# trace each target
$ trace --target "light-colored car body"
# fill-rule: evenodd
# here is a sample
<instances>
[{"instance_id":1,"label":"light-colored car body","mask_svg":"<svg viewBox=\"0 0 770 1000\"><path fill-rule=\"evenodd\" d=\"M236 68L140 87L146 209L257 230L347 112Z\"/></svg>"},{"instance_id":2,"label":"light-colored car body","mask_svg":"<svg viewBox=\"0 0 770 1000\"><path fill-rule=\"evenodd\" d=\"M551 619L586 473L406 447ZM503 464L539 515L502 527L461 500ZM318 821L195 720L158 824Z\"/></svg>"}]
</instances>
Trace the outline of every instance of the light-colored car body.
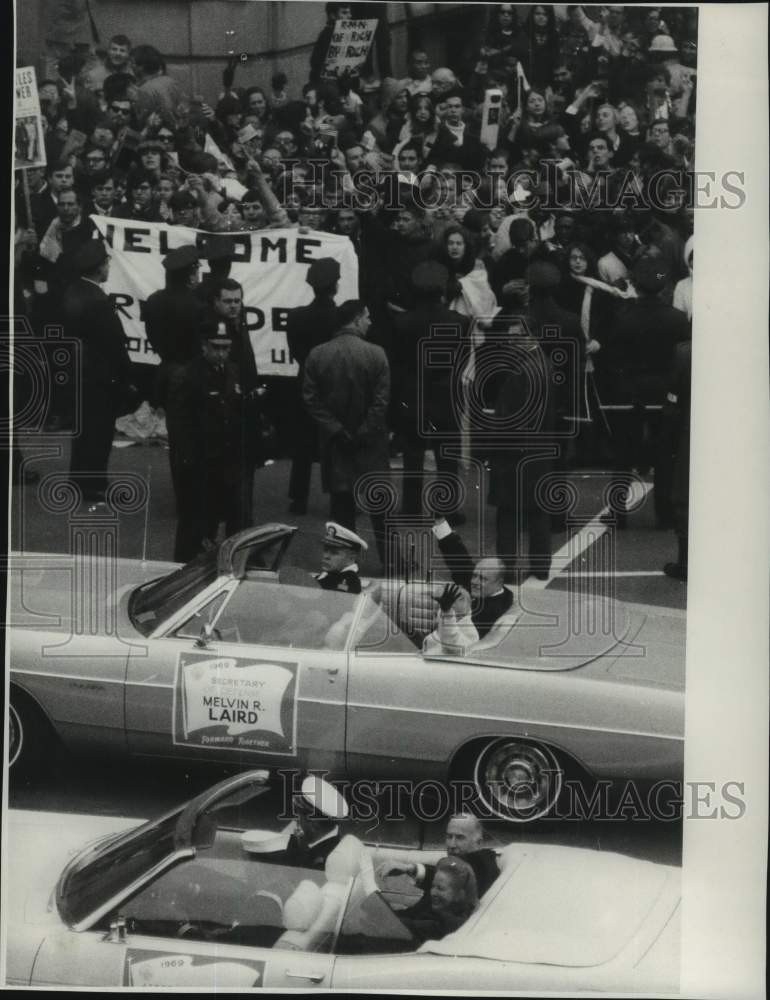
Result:
<instances>
[{"instance_id":1,"label":"light-colored car body","mask_svg":"<svg viewBox=\"0 0 770 1000\"><path fill-rule=\"evenodd\" d=\"M9 651L11 694L73 750L215 761L232 765L327 770L334 775L446 779L461 764L469 777L485 749L513 739L541 747L563 765L575 763L592 778L681 781L683 764L685 620L682 612L602 601L576 601L571 593L520 591L520 618L498 647L463 656L425 655L371 596L322 591L308 573L299 586L279 566L294 528L269 524L229 540L196 586L177 565L117 560L109 565L59 556L16 557L10 562L11 622ZM148 582L164 577L182 582L157 621L139 611ZM227 698L235 683L272 692L271 703ZM259 703L262 720L255 725L247 710ZM391 601L401 600L396 586Z\"/></svg>"},{"instance_id":2,"label":"light-colored car body","mask_svg":"<svg viewBox=\"0 0 770 1000\"><path fill-rule=\"evenodd\" d=\"M296 871L262 863L237 848L237 833L223 828L196 855L195 838L175 837L176 867L159 864L160 855L136 873L136 884L104 906L98 891L99 860L115 856L122 831L134 829L132 836L143 835L132 820L9 812L8 859L4 915L7 935L6 986L115 988L135 986L211 989L222 987L369 990L574 991L677 993L679 969L680 870L611 853L561 846L514 843L499 853L500 874L463 926L439 940L428 940L416 949L405 944L397 954L346 953L339 945L352 912L360 877L327 859L325 871ZM223 938L184 937L192 921L214 916L225 924L272 898L288 927L290 906L281 878L314 880L339 914L331 913L324 939L304 936L306 947L286 949L281 936L269 947L245 946ZM67 924L61 900L69 893L68 872L91 865L97 872L90 904L95 914ZM147 928L132 921L140 894L152 906L178 915L178 923ZM193 918L189 912L206 894L207 872L218 890ZM439 852L402 851L404 858L435 864ZM95 833L104 838L72 856L73 845L93 840ZM252 774L229 780L229 787L246 787ZM168 815L182 826L188 808ZM380 848L364 848L376 864ZM397 912L386 906L385 918L397 921ZM269 892L264 892L264 878L272 879ZM66 864L57 886L57 873Z\"/></svg>"}]
</instances>

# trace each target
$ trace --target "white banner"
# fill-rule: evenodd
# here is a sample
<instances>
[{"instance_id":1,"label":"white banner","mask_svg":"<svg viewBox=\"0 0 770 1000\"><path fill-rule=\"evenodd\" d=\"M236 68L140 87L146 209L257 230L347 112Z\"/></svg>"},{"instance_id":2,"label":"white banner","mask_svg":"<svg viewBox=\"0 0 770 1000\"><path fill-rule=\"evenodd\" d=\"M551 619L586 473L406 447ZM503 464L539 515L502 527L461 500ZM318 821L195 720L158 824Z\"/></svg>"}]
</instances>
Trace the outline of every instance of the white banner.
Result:
<instances>
[{"instance_id":1,"label":"white banner","mask_svg":"<svg viewBox=\"0 0 770 1000\"><path fill-rule=\"evenodd\" d=\"M234 244L234 257L229 276L243 285L244 313L259 375L295 376L298 370L288 351L285 332L288 310L311 302L314 294L305 279L309 265L316 259L329 256L339 261L341 273L337 303L358 297L358 260L353 245L347 237L318 231L301 232L297 229L266 229L253 232L228 233ZM105 290L113 299L129 343L129 354L133 362L158 365L159 359L147 341L141 314L143 304L151 294L166 286L162 259L170 250L185 244L196 244L200 250L202 270L206 270L205 246L210 234L184 227L134 221L93 215L92 220L111 248L111 267Z\"/></svg>"},{"instance_id":2,"label":"white banner","mask_svg":"<svg viewBox=\"0 0 770 1000\"><path fill-rule=\"evenodd\" d=\"M14 169L46 166L46 156L41 111L34 67L16 68L15 88Z\"/></svg>"}]
</instances>

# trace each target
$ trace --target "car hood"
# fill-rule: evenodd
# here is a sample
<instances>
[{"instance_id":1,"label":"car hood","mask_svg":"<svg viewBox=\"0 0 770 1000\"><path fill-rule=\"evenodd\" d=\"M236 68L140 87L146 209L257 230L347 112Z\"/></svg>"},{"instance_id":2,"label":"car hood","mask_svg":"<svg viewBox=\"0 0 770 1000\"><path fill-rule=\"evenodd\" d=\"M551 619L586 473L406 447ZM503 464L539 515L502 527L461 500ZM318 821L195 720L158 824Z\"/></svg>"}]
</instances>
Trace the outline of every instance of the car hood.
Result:
<instances>
[{"instance_id":1,"label":"car hood","mask_svg":"<svg viewBox=\"0 0 770 1000\"><path fill-rule=\"evenodd\" d=\"M112 570L105 580L104 560L88 557L74 557L68 554L38 553L13 553L9 560L9 604L11 625L17 627L31 627L53 631L70 631L72 618L76 611L75 597L85 586L91 594L98 593L101 586L106 605L112 607L135 586L167 574L179 567L179 563L117 559L108 563Z\"/></svg>"},{"instance_id":2,"label":"car hood","mask_svg":"<svg viewBox=\"0 0 770 1000\"><path fill-rule=\"evenodd\" d=\"M63 928L54 899L54 891L60 874L70 858L90 843L137 825L144 820L128 818L39 812L9 809L6 814L6 834L2 916L7 937L6 970L8 983L29 983L33 965L40 943L50 934Z\"/></svg>"}]
</instances>

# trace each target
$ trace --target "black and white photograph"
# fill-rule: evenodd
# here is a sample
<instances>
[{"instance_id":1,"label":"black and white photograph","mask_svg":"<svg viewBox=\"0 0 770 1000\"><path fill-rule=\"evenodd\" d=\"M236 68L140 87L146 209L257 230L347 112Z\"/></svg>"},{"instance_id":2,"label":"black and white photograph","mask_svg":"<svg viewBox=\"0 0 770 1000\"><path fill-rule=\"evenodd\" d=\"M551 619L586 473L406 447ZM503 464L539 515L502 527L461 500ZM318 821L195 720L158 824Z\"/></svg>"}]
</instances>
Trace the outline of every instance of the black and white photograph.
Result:
<instances>
[{"instance_id":1,"label":"black and white photograph","mask_svg":"<svg viewBox=\"0 0 770 1000\"><path fill-rule=\"evenodd\" d=\"M186 0L18 0L6 48L15 86L6 150L11 171L9 297L2 329L7 495L0 982L2 988L212 992L237 990L764 997L768 701L768 275L767 6L756 4L607 5Z\"/></svg>"}]
</instances>

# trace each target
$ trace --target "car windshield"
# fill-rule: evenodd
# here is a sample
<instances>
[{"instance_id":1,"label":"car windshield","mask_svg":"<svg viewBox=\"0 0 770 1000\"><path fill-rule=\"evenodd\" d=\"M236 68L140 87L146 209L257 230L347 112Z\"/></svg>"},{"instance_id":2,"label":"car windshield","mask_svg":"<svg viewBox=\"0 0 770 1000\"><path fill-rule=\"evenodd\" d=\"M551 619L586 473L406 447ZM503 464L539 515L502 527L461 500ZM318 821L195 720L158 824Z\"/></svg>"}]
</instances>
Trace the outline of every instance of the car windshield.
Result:
<instances>
[{"instance_id":1,"label":"car windshield","mask_svg":"<svg viewBox=\"0 0 770 1000\"><path fill-rule=\"evenodd\" d=\"M65 869L58 883L56 894L58 908L63 921L69 925L81 923L115 898L139 883L157 866L172 858L180 847L195 843L199 851L204 845L202 840L213 840L218 818L224 818L229 823L243 813L249 802L263 795L266 789L262 776L250 782L248 776L241 776L240 783L244 785L236 800L226 796L211 805L203 804L199 813L189 814L199 800L193 800L155 820L101 841L78 854ZM238 809L232 809L235 801Z\"/></svg>"},{"instance_id":2,"label":"car windshield","mask_svg":"<svg viewBox=\"0 0 770 1000\"><path fill-rule=\"evenodd\" d=\"M220 549L216 548L201 554L188 563L164 577L138 587L132 594L129 602L128 611L132 624L144 635L150 635L160 623L167 619L181 608L197 593L214 582L218 573L218 553Z\"/></svg>"}]
</instances>

